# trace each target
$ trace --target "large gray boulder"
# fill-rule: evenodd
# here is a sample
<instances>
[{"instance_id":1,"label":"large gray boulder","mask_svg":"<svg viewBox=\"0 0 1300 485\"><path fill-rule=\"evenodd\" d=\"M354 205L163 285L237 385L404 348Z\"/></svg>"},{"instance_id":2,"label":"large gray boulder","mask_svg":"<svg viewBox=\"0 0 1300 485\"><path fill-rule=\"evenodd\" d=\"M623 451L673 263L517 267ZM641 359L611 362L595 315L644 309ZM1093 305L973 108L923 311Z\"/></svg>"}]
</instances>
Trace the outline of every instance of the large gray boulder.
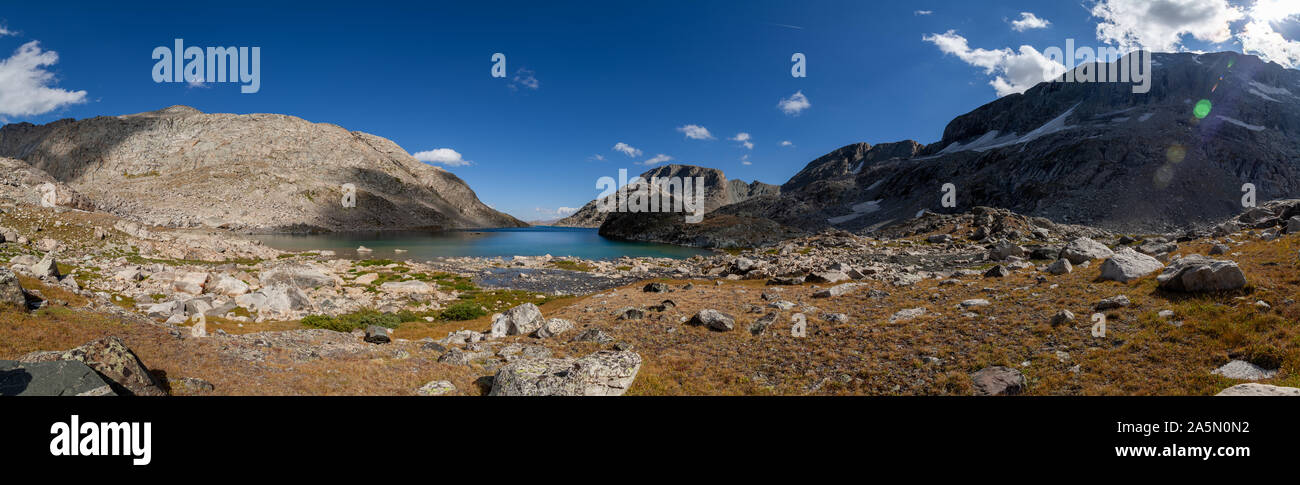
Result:
<instances>
[{"instance_id":1,"label":"large gray boulder","mask_svg":"<svg viewBox=\"0 0 1300 485\"><path fill-rule=\"evenodd\" d=\"M1022 373L1016 369L1000 366L994 366L979 370L971 376L977 395L992 396L1017 395L1025 390L1026 380Z\"/></svg>"},{"instance_id":2,"label":"large gray boulder","mask_svg":"<svg viewBox=\"0 0 1300 485\"><path fill-rule=\"evenodd\" d=\"M206 288L209 292L230 297L235 297L246 294L250 291L250 286L242 280L229 275L222 274L214 276L210 285Z\"/></svg>"},{"instance_id":3,"label":"large gray boulder","mask_svg":"<svg viewBox=\"0 0 1300 485\"><path fill-rule=\"evenodd\" d=\"M371 325L366 328L363 340L366 342L374 344L386 344L391 341L390 330L384 327L376 325Z\"/></svg>"},{"instance_id":4,"label":"large gray boulder","mask_svg":"<svg viewBox=\"0 0 1300 485\"><path fill-rule=\"evenodd\" d=\"M57 279L62 277L58 268L57 261L54 256L53 252L47 252L38 263L31 266L31 271L39 277L44 277L48 276Z\"/></svg>"},{"instance_id":5,"label":"large gray boulder","mask_svg":"<svg viewBox=\"0 0 1300 485\"><path fill-rule=\"evenodd\" d=\"M1006 241L1002 241L994 246L989 252L988 259L995 261L1003 261L1013 257L1022 258L1026 255L1026 250L1020 246Z\"/></svg>"},{"instance_id":6,"label":"large gray boulder","mask_svg":"<svg viewBox=\"0 0 1300 485\"><path fill-rule=\"evenodd\" d=\"M1218 396L1283 396L1300 397L1300 388L1284 387L1254 383L1246 383L1230 387L1215 395Z\"/></svg>"},{"instance_id":7,"label":"large gray boulder","mask_svg":"<svg viewBox=\"0 0 1300 485\"><path fill-rule=\"evenodd\" d=\"M534 304L528 302L507 310L504 314L494 317L492 334L497 337L498 329L504 329L506 335L529 335L541 328L545 323L541 310Z\"/></svg>"},{"instance_id":8,"label":"large gray boulder","mask_svg":"<svg viewBox=\"0 0 1300 485\"><path fill-rule=\"evenodd\" d=\"M19 362L26 364L31 363L62 361L78 361L84 363L107 380L117 394L125 395L162 396L166 394L161 384L121 339L115 336L111 336L92 341L79 347L63 352L42 351L30 353L20 358Z\"/></svg>"},{"instance_id":9,"label":"large gray boulder","mask_svg":"<svg viewBox=\"0 0 1300 485\"><path fill-rule=\"evenodd\" d=\"M1102 263L1100 279L1116 281L1123 283L1138 279L1162 269L1164 265L1158 260L1151 256L1137 252L1130 248L1124 248Z\"/></svg>"},{"instance_id":10,"label":"large gray boulder","mask_svg":"<svg viewBox=\"0 0 1300 485\"><path fill-rule=\"evenodd\" d=\"M1219 375L1231 379L1240 380L1255 381L1274 378L1279 370L1268 370L1249 362L1238 360L1234 360L1213 371L1212 374Z\"/></svg>"},{"instance_id":11,"label":"large gray boulder","mask_svg":"<svg viewBox=\"0 0 1300 485\"><path fill-rule=\"evenodd\" d=\"M815 298L829 298L842 296L866 285L860 283L845 283L823 290L815 292L813 296Z\"/></svg>"},{"instance_id":12,"label":"large gray boulder","mask_svg":"<svg viewBox=\"0 0 1300 485\"><path fill-rule=\"evenodd\" d=\"M72 360L27 363L0 360L0 396L112 396L117 395L107 381L84 363Z\"/></svg>"},{"instance_id":13,"label":"large gray boulder","mask_svg":"<svg viewBox=\"0 0 1300 485\"><path fill-rule=\"evenodd\" d=\"M1227 291L1243 288L1247 283L1245 275L1234 261L1216 260L1199 255L1190 255L1173 262L1157 278L1160 288L1167 290L1193 293L1198 292Z\"/></svg>"},{"instance_id":14,"label":"large gray boulder","mask_svg":"<svg viewBox=\"0 0 1300 485\"><path fill-rule=\"evenodd\" d=\"M1053 275L1062 275L1072 273L1073 269L1073 266L1068 259L1060 258L1046 268L1046 272Z\"/></svg>"},{"instance_id":15,"label":"large gray boulder","mask_svg":"<svg viewBox=\"0 0 1300 485\"><path fill-rule=\"evenodd\" d=\"M151 281L155 280L169 285L174 291L197 295L202 294L210 278L210 274L205 272L162 272L154 274L151 278Z\"/></svg>"},{"instance_id":16,"label":"large gray boulder","mask_svg":"<svg viewBox=\"0 0 1300 485\"><path fill-rule=\"evenodd\" d=\"M547 319L545 324L536 331L535 335L539 338L549 338L557 336L570 330L576 327L572 321L558 318Z\"/></svg>"},{"instance_id":17,"label":"large gray boulder","mask_svg":"<svg viewBox=\"0 0 1300 485\"><path fill-rule=\"evenodd\" d=\"M725 332L734 330L735 322L734 318L729 315L713 309L704 309L697 313L690 321L693 325L700 325L705 326L713 330Z\"/></svg>"},{"instance_id":18,"label":"large gray boulder","mask_svg":"<svg viewBox=\"0 0 1300 485\"><path fill-rule=\"evenodd\" d=\"M255 292L236 297L235 301L238 305L247 309L254 314L266 313L272 315L285 315L291 312L310 308L312 304L310 298L299 288L282 284L278 284L271 287L261 289Z\"/></svg>"},{"instance_id":19,"label":"large gray boulder","mask_svg":"<svg viewBox=\"0 0 1300 485\"><path fill-rule=\"evenodd\" d=\"M1061 251L1060 258L1066 259L1075 265L1096 259L1102 259L1111 257L1114 253L1109 248L1102 244L1089 238L1084 237L1073 240Z\"/></svg>"},{"instance_id":20,"label":"large gray boulder","mask_svg":"<svg viewBox=\"0 0 1300 485\"><path fill-rule=\"evenodd\" d=\"M277 284L283 284L299 288L314 288L334 285L334 279L318 269L307 264L299 263L286 263L261 273L260 280L265 287Z\"/></svg>"},{"instance_id":21,"label":"large gray boulder","mask_svg":"<svg viewBox=\"0 0 1300 485\"><path fill-rule=\"evenodd\" d=\"M815 272L809 275L805 280L810 282L819 283L832 284L851 279L846 273L838 271L833 271L829 270L825 271Z\"/></svg>"},{"instance_id":22,"label":"large gray boulder","mask_svg":"<svg viewBox=\"0 0 1300 485\"><path fill-rule=\"evenodd\" d=\"M1287 234L1295 234L1300 233L1300 216L1296 216L1288 220L1287 226Z\"/></svg>"},{"instance_id":23,"label":"large gray boulder","mask_svg":"<svg viewBox=\"0 0 1300 485\"><path fill-rule=\"evenodd\" d=\"M532 358L520 358L503 366L495 375L489 396L616 396L624 394L632 384L639 370L642 360L639 354L629 351L601 351L578 359Z\"/></svg>"},{"instance_id":24,"label":"large gray boulder","mask_svg":"<svg viewBox=\"0 0 1300 485\"><path fill-rule=\"evenodd\" d=\"M0 267L0 306L12 307L21 310L26 310L27 308L25 293L15 273L7 267Z\"/></svg>"}]
</instances>

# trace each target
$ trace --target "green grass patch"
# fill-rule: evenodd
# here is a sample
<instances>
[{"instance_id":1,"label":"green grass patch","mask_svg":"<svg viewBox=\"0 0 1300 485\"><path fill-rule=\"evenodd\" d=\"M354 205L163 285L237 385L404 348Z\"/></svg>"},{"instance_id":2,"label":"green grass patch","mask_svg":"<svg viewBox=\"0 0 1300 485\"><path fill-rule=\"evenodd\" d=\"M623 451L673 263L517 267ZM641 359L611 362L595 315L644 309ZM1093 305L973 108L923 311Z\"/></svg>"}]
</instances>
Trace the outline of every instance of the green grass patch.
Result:
<instances>
[{"instance_id":1,"label":"green grass patch","mask_svg":"<svg viewBox=\"0 0 1300 485\"><path fill-rule=\"evenodd\" d=\"M352 265L362 267L385 266L392 264L396 264L397 262L393 260L389 259L370 259L366 260L357 261Z\"/></svg>"},{"instance_id":2,"label":"green grass patch","mask_svg":"<svg viewBox=\"0 0 1300 485\"><path fill-rule=\"evenodd\" d=\"M122 173L123 177L129 179L135 179L160 176L159 172L155 170L151 170L151 171L138 174L133 174L125 172Z\"/></svg>"},{"instance_id":3,"label":"green grass patch","mask_svg":"<svg viewBox=\"0 0 1300 485\"><path fill-rule=\"evenodd\" d=\"M588 264L574 261L562 260L557 260L550 263L553 267L564 270L584 272L589 272L595 268Z\"/></svg>"}]
</instances>

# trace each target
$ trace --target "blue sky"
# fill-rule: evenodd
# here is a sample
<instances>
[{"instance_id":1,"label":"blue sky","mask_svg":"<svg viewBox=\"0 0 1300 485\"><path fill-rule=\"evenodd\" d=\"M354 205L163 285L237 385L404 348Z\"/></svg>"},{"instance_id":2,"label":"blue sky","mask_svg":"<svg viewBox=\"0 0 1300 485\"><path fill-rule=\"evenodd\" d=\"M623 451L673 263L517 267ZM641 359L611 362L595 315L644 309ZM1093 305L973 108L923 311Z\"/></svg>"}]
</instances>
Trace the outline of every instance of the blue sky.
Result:
<instances>
[{"instance_id":1,"label":"blue sky","mask_svg":"<svg viewBox=\"0 0 1300 485\"><path fill-rule=\"evenodd\" d=\"M1108 23L1147 43L1168 44L1166 32L1143 32L1152 19L1129 19L1134 0L1105 0L1112 19L1097 17L1095 1L807 1L523 2L312 2L310 6L271 1L248 5L197 7L176 2L10 3L0 13L0 58L18 55L19 48L37 40L42 53L57 52L57 62L39 67L54 76L42 86L85 96L38 114L5 108L22 102L0 66L0 112L7 123L136 113L183 103L206 112L282 113L387 137L412 153L451 148L470 164L445 167L464 178L486 203L525 220L549 218L561 207L577 208L595 196L598 177L648 170L644 162L662 153L676 162L720 168L730 177L781 184L815 157L855 142L938 141L948 120L997 98L993 78L1024 76L1015 69L1037 60L1019 47L1063 46L1068 37L1084 45L1099 45L1097 24ZM260 46L261 90L242 95L237 84L212 84L202 87L152 82L152 50L180 38L195 46ZM1216 40L1212 25L1183 25L1176 43L1157 50L1244 50L1241 36ZM1254 0L1159 0L1239 9L1206 13L1200 23L1222 21L1236 32L1245 29ZM1288 4L1267 24L1289 39L1300 38ZM782 111L778 103L800 92L811 105L797 113ZM491 78L492 53L506 53L507 79ZM791 54L807 55L807 78L791 77ZM681 128L691 125L706 127L713 139L690 139ZM1025 11L1049 22L1015 25ZM620 142L638 149L636 158L612 149ZM1287 45L1265 47L1286 62ZM731 138L747 132L752 148Z\"/></svg>"}]
</instances>

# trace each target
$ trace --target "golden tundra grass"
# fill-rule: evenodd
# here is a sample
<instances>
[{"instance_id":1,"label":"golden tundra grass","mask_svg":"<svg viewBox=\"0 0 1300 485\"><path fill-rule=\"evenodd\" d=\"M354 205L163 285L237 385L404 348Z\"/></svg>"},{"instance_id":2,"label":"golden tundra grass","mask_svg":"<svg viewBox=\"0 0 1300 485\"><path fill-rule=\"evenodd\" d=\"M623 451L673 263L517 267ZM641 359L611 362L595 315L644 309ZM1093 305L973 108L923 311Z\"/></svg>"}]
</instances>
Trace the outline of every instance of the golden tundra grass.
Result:
<instances>
[{"instance_id":1,"label":"golden tundra grass","mask_svg":"<svg viewBox=\"0 0 1300 485\"><path fill-rule=\"evenodd\" d=\"M718 288L711 282L695 282L695 289L664 294L641 293L639 283L619 290L616 296L596 295L560 311L557 316L600 327L615 337L635 344L645 361L631 394L813 394L934 395L971 393L969 373L995 364L1021 369L1028 378L1030 395L1209 395L1236 383L1208 373L1234 358L1282 369L1274 385L1300 386L1300 307L1281 303L1300 294L1300 274L1297 270L1297 235L1280 241L1246 243L1225 257L1239 262L1251 285L1239 292L1194 297L1158 291L1154 275L1128 284L1098 280L1100 262L1039 284L1035 271L1021 271L1006 279L962 278L962 286L940 286L932 279L905 289L874 282L840 299L813 299L811 285L784 289L781 299L821 308L808 312L809 336L805 340L789 338L790 312L784 312L766 336L752 337L746 330L762 313L747 313L748 305L763 305L759 294L769 289L760 281L727 282ZM720 333L678 323L703 308L715 308L737 317L737 331ZM1103 340L1091 337L1089 319L1098 300L1122 294L1132 299L1132 307L1108 311L1108 334ZM613 322L609 315L620 307L653 305L663 299L675 300L678 309L637 322ZM976 310L977 318L964 317L956 307L962 300L987 298L993 305ZM927 315L909 322L889 323L889 317L900 309L926 307ZM1077 315L1075 325L1052 328L1048 320L1062 308ZM844 313L850 316L849 324L830 324L821 318L822 313ZM1156 313L1173 309L1181 327L1162 320ZM1192 244L1178 253L1207 253L1208 244ZM891 293L877 301L866 297L872 287ZM1265 300L1275 309L1262 313L1253 304ZM925 364L923 355L941 358L942 364ZM582 310L589 305L601 310L589 313ZM1068 359L1058 358L1057 351L1069 353ZM670 281L676 289L685 282Z\"/></svg>"}]
</instances>

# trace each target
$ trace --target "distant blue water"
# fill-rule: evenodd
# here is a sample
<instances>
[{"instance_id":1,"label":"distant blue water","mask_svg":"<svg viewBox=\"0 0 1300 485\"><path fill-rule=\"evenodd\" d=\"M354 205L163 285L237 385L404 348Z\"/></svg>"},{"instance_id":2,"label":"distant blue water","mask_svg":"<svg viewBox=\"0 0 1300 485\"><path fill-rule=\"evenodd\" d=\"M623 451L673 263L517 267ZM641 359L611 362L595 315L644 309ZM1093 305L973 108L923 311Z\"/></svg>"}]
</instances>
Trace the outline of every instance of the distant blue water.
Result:
<instances>
[{"instance_id":1,"label":"distant blue water","mask_svg":"<svg viewBox=\"0 0 1300 485\"><path fill-rule=\"evenodd\" d=\"M440 232L394 231L316 234L308 235L260 235L255 237L274 249L294 251L334 250L340 258L374 258L425 260L443 257L482 257L539 256L543 255L580 257L586 259L612 259L625 256L634 257L662 257L682 259L699 254L711 254L708 250L652 243L614 241L600 236L595 229L538 226L538 227L444 231ZM370 254L358 255L355 250L360 245L374 250ZM397 254L395 249L403 249L408 252Z\"/></svg>"}]
</instances>

